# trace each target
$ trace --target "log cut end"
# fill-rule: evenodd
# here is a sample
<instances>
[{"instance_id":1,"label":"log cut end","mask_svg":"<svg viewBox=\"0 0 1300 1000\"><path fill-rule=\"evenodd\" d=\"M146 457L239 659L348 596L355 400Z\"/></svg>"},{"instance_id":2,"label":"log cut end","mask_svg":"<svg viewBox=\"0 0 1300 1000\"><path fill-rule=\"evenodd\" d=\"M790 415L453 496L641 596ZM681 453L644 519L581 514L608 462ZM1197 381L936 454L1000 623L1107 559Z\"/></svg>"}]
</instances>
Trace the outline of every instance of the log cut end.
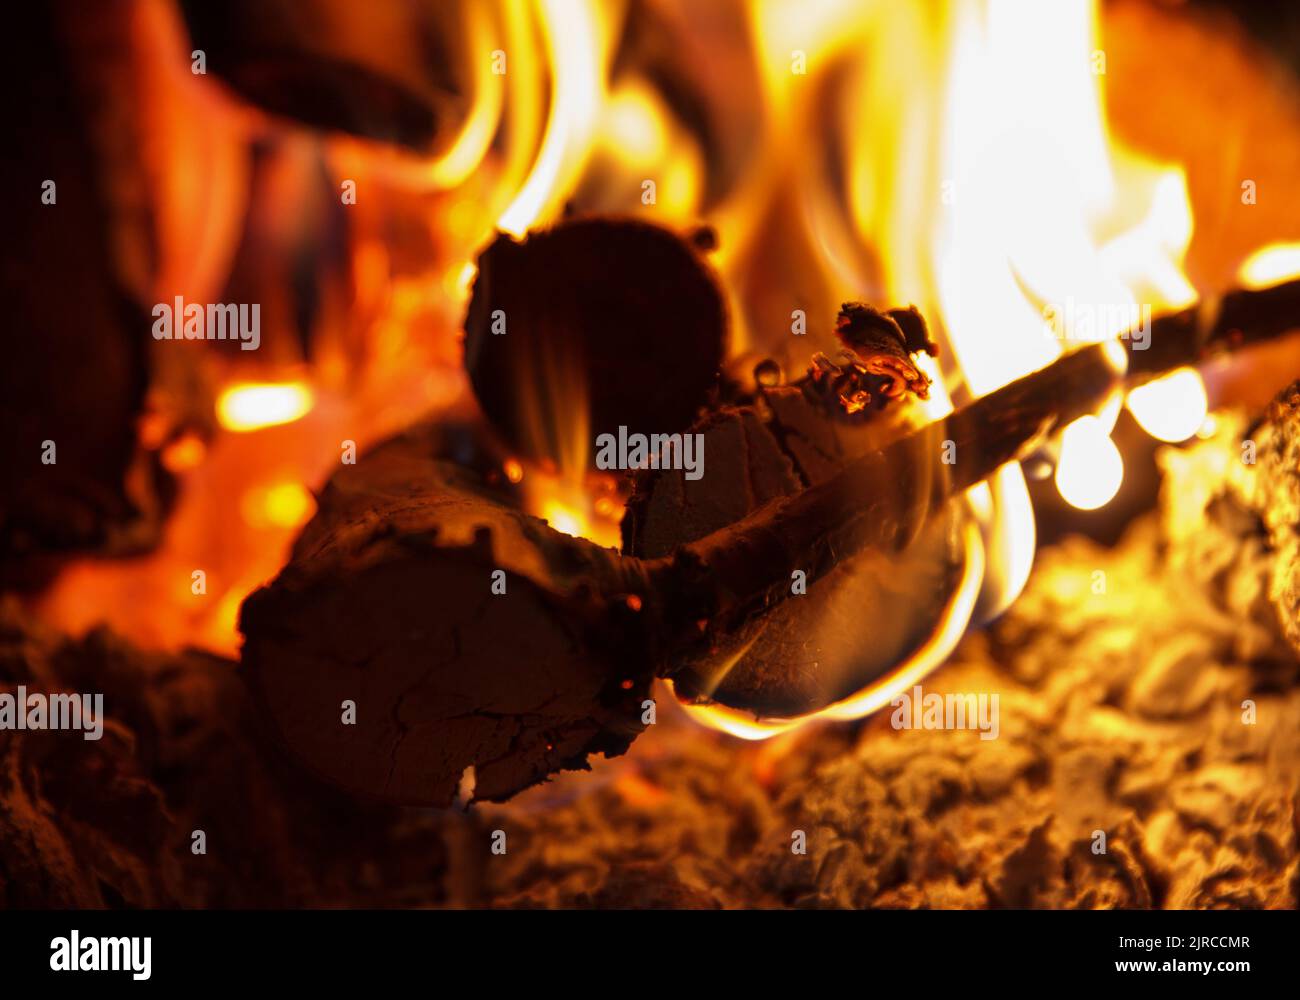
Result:
<instances>
[{"instance_id":1,"label":"log cut end","mask_svg":"<svg viewBox=\"0 0 1300 1000\"><path fill-rule=\"evenodd\" d=\"M558 461L570 450L575 427L584 427L590 440L604 433L617 434L620 426L644 433L675 433L686 429L710 397L726 352L727 326L725 302L715 274L696 245L667 229L627 219L579 218L528 235L522 242L502 233L482 252L465 323L465 363L475 395L488 419L512 447L532 458Z\"/></svg>"}]
</instances>

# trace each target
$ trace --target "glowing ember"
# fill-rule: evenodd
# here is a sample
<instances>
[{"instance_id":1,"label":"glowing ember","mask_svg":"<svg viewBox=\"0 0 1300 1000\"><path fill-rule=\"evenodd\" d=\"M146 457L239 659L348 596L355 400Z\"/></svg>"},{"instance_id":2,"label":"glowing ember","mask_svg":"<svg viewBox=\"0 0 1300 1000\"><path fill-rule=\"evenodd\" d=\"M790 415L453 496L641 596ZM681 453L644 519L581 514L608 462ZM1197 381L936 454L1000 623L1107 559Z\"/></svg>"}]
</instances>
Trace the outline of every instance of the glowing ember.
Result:
<instances>
[{"instance_id":1,"label":"glowing ember","mask_svg":"<svg viewBox=\"0 0 1300 1000\"><path fill-rule=\"evenodd\" d=\"M248 383L231 386L222 391L216 402L218 420L225 429L237 432L247 432L299 420L311 410L314 404L314 395L311 389L302 382L285 383Z\"/></svg>"}]
</instances>

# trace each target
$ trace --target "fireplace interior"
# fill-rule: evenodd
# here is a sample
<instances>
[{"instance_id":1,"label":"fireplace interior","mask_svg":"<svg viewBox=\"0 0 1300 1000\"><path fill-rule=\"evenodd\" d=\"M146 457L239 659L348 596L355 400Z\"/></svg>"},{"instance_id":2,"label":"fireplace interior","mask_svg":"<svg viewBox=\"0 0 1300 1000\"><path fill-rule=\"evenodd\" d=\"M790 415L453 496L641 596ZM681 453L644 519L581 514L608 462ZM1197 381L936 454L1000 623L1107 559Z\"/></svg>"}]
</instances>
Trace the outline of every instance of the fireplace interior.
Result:
<instances>
[{"instance_id":1,"label":"fireplace interior","mask_svg":"<svg viewBox=\"0 0 1300 1000\"><path fill-rule=\"evenodd\" d=\"M0 903L9 908L1297 908L1300 898L1300 21L1292 11L1208 0L912 3L648 0L356 4L347 0L55 0L8 40L18 155L3 167L15 214L5 238L6 362L0 375Z\"/></svg>"}]
</instances>

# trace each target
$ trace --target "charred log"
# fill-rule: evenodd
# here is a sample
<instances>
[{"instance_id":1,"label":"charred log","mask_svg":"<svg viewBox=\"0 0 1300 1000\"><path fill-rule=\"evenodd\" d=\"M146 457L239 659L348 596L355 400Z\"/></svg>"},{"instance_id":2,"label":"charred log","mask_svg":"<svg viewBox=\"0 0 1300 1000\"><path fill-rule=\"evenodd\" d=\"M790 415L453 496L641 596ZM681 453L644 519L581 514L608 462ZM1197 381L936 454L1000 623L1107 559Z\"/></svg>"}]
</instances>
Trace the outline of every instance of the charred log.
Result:
<instances>
[{"instance_id":1,"label":"charred log","mask_svg":"<svg viewBox=\"0 0 1300 1000\"><path fill-rule=\"evenodd\" d=\"M487 800L505 798L558 770L584 766L589 753L621 754L639 731L652 672L627 596L647 591L640 565L583 540L561 534L515 508L510 497L460 465L431 458L419 438L408 437L392 442L335 476L320 497L319 513L296 544L290 565L273 584L249 597L240 616L245 635L244 670L291 749L314 770L354 792L394 801L448 805L458 796Z\"/></svg>"}]
</instances>

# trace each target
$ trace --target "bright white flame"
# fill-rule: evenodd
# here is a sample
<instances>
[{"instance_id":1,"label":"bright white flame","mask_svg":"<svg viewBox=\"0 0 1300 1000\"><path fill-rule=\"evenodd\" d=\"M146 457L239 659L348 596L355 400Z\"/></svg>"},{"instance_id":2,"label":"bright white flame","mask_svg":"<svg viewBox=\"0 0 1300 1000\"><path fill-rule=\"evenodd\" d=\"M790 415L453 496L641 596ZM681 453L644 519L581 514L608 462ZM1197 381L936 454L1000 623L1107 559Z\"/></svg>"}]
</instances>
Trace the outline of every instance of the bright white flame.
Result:
<instances>
[{"instance_id":1,"label":"bright white flame","mask_svg":"<svg viewBox=\"0 0 1300 1000\"><path fill-rule=\"evenodd\" d=\"M1064 349L1046 321L1047 312L1066 313L1074 301L1098 313L1102 304L1131 305L1134 297L1100 251L1105 222L1118 197L1099 93L1100 79L1090 72L1097 14L1089 0L1044 3L992 0L953 8L953 39L942 140L944 152L934 268L941 315L960 374L970 395L979 397L1052 362ZM1021 591L1032 567L1035 531L1031 503L1020 467L1013 464L989 478L994 515L984 522L990 574L979 606L982 617L998 613Z\"/></svg>"},{"instance_id":2,"label":"bright white flame","mask_svg":"<svg viewBox=\"0 0 1300 1000\"><path fill-rule=\"evenodd\" d=\"M1206 389L1199 373L1189 368L1182 368L1136 389L1129 393L1127 403L1129 410L1147 433L1160 440L1171 442L1183 441L1195 435L1206 419L1208 408Z\"/></svg>"},{"instance_id":3,"label":"bright white flame","mask_svg":"<svg viewBox=\"0 0 1300 1000\"><path fill-rule=\"evenodd\" d=\"M1197 296L1180 268L1193 228L1184 171L1152 164L1109 140L1099 91L1102 77L1092 72L1098 13L1090 0L1032 3L1021 0L990 0L987 6L959 6L946 117L945 210L940 219L940 256L936 267L942 316L960 372L972 395L979 396L1044 365L1079 342L1113 339L1157 310L1187 306ZM1086 510L1102 505L1116 494L1122 478L1122 460L1106 434L1118 409L1072 426L1058 462L1057 482L1068 502ZM1027 507L1019 471L994 484L1000 509L993 534L1032 533L1032 519L1009 518L1011 507ZM1006 569L1002 600L1013 598L1027 576L1033 545L1004 540L990 543L990 566L998 566L997 548L1017 553L1021 564ZM1205 414L1185 399L1178 408L1193 434ZM1172 389L1153 389L1148 399L1170 401L1161 392L1193 393L1190 380L1179 379Z\"/></svg>"},{"instance_id":4,"label":"bright white flame","mask_svg":"<svg viewBox=\"0 0 1300 1000\"><path fill-rule=\"evenodd\" d=\"M1096 416L1086 415L1067 426L1062 434L1060 456L1054 480L1063 498L1073 506L1083 510L1097 509L1109 502L1117 493L1123 478L1123 462L1120 454L1110 437L1107 424Z\"/></svg>"}]
</instances>

